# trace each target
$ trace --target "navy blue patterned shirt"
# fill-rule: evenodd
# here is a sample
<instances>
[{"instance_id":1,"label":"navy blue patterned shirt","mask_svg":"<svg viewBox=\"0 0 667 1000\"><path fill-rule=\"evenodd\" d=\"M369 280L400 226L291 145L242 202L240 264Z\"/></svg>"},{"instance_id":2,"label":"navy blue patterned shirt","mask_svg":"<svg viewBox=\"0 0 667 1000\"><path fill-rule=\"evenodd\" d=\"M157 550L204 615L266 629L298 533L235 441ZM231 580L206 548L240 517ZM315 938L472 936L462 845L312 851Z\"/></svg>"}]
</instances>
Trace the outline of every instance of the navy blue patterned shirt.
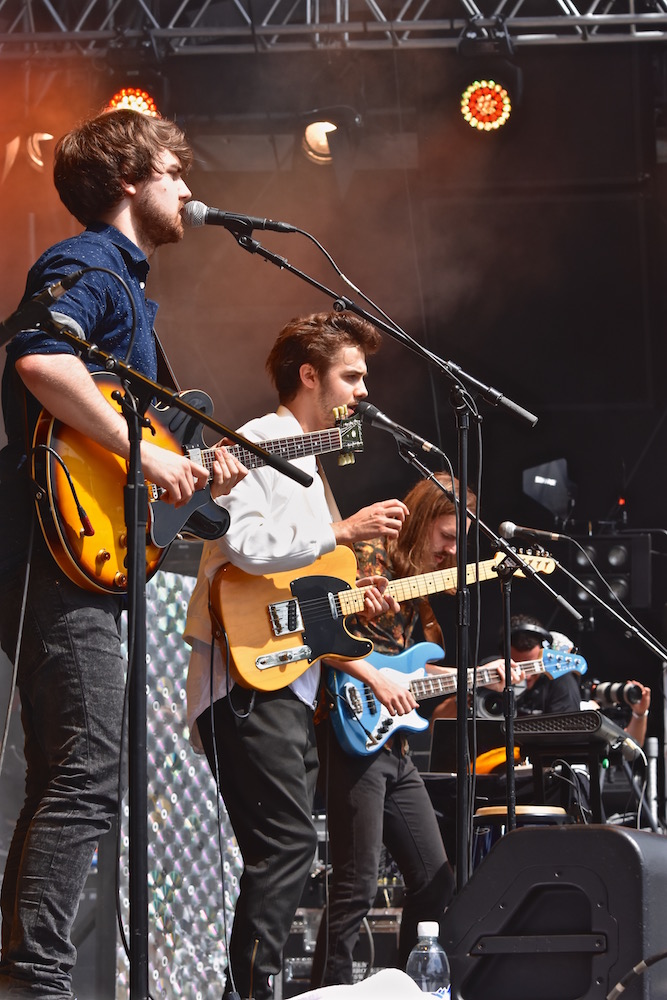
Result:
<instances>
[{"instance_id":1,"label":"navy blue patterned shirt","mask_svg":"<svg viewBox=\"0 0 667 1000\"><path fill-rule=\"evenodd\" d=\"M44 252L29 271L23 302L29 300L45 288L73 272L85 267L106 268L114 274L94 270L86 274L53 306L56 311L73 319L82 329L86 338L102 350L124 361L131 341L133 316L127 292L115 275L123 279L132 295L136 311L136 331L130 362L135 369L153 380L157 374L157 358L153 327L158 305L144 295L149 265L144 253L113 226L94 224L78 235L55 244ZM30 330L16 335L7 346L7 358L2 380L2 405L8 444L0 453L0 571L16 567L22 558L33 504L27 487L24 408L20 381L15 371L16 360L28 354L76 354L74 348L50 331ZM31 436L41 406L37 400L27 392L29 432ZM92 371L96 367L84 360Z\"/></svg>"}]
</instances>

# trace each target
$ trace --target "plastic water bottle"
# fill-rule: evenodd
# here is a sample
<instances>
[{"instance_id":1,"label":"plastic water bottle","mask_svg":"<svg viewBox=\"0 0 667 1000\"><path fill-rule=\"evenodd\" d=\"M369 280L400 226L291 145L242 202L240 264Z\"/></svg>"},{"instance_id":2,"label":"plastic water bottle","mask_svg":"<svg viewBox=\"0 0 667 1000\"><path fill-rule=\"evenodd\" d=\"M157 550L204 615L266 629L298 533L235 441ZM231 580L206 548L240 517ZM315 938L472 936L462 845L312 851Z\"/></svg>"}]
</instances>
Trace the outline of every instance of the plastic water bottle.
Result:
<instances>
[{"instance_id":1,"label":"plastic water bottle","mask_svg":"<svg viewBox=\"0 0 667 1000\"><path fill-rule=\"evenodd\" d=\"M444 950L438 940L439 926L436 921L425 921L419 922L417 928L418 940L407 959L406 974L415 981L423 993L428 993L440 997L445 997L449 996L450 976L449 962Z\"/></svg>"}]
</instances>

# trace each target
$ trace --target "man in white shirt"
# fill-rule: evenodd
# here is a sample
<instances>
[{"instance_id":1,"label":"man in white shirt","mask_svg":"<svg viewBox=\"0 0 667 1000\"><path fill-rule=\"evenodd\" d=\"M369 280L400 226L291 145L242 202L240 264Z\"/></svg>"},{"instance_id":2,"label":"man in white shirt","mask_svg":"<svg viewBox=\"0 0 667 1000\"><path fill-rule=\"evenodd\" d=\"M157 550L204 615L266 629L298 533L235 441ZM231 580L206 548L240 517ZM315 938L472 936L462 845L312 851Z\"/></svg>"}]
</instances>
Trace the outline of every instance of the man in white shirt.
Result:
<instances>
[{"instance_id":1,"label":"man in white shirt","mask_svg":"<svg viewBox=\"0 0 667 1000\"><path fill-rule=\"evenodd\" d=\"M308 489L267 466L250 473L224 501L232 520L226 536L204 546L196 588L189 607L185 638L192 646L187 685L188 718L193 746L204 750L226 806L245 863L229 948L225 998L235 990L242 999L269 1000L273 995L270 978L280 970L281 956L318 843L312 819L312 804L318 765L312 717L321 677L317 661L286 687L273 691L251 690L228 679L219 645L213 642L208 606L210 584L219 568L228 562L250 574L261 575L304 568L336 547L383 535L396 538L408 510L398 499L377 502L341 520L314 457L298 458L293 463L314 478ZM293 319L280 333L265 364L281 401L278 410L245 424L239 432L257 442L317 431L334 426L334 407L348 406L352 410L365 395L366 357L376 352L381 338L373 325L345 311ZM396 603L382 597L382 581L373 579L365 594L365 613L372 617Z\"/></svg>"}]
</instances>

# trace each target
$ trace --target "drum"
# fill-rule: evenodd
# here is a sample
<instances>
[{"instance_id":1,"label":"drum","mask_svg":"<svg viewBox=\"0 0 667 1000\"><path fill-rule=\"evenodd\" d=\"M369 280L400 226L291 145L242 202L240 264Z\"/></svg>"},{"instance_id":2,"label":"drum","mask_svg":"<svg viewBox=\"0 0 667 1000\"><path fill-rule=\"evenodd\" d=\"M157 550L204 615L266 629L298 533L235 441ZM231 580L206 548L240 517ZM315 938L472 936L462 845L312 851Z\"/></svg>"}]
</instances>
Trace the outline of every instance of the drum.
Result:
<instances>
[{"instance_id":1,"label":"drum","mask_svg":"<svg viewBox=\"0 0 667 1000\"><path fill-rule=\"evenodd\" d=\"M473 818L473 837L472 866L473 872L487 856L493 847L507 831L507 808L503 806L490 806L477 809ZM564 825L575 821L564 808L539 805L517 805L515 809L516 827Z\"/></svg>"}]
</instances>

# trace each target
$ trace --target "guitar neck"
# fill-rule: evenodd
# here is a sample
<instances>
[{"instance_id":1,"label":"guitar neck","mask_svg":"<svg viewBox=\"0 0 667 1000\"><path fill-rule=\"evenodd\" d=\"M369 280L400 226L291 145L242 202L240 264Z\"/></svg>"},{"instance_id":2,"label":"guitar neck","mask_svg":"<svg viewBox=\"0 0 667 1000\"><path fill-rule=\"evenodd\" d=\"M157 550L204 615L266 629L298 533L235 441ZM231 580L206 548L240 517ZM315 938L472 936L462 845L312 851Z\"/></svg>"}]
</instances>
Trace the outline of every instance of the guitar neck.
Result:
<instances>
[{"instance_id":1,"label":"guitar neck","mask_svg":"<svg viewBox=\"0 0 667 1000\"><path fill-rule=\"evenodd\" d=\"M385 591L399 603L454 589L457 585L457 568L451 568L390 581ZM358 613L363 610L365 588L355 588L339 593L341 607L344 614ZM467 565L466 573L467 583L487 580L497 576L495 570L496 560L488 560L478 564Z\"/></svg>"},{"instance_id":2,"label":"guitar neck","mask_svg":"<svg viewBox=\"0 0 667 1000\"><path fill-rule=\"evenodd\" d=\"M258 446L270 454L289 460L315 455L325 454L341 450L342 446L342 436L340 427L336 427L291 437L258 442ZM259 468L266 464L262 456L257 455L241 445L225 446L228 452L249 469ZM215 457L213 448L201 449L198 455L204 467L211 471Z\"/></svg>"},{"instance_id":3,"label":"guitar neck","mask_svg":"<svg viewBox=\"0 0 667 1000\"><path fill-rule=\"evenodd\" d=\"M428 676L410 681L408 687L417 701L422 701L429 698L447 696L457 692L457 674L453 672L446 674L429 674ZM473 675L476 674L475 680L478 685L485 686L497 683L501 680L501 674L498 668L479 666L475 672L472 668L467 671L468 681L468 690L472 690L473 680ZM546 670L541 659L521 662L521 666L527 676L542 673Z\"/></svg>"}]
</instances>

